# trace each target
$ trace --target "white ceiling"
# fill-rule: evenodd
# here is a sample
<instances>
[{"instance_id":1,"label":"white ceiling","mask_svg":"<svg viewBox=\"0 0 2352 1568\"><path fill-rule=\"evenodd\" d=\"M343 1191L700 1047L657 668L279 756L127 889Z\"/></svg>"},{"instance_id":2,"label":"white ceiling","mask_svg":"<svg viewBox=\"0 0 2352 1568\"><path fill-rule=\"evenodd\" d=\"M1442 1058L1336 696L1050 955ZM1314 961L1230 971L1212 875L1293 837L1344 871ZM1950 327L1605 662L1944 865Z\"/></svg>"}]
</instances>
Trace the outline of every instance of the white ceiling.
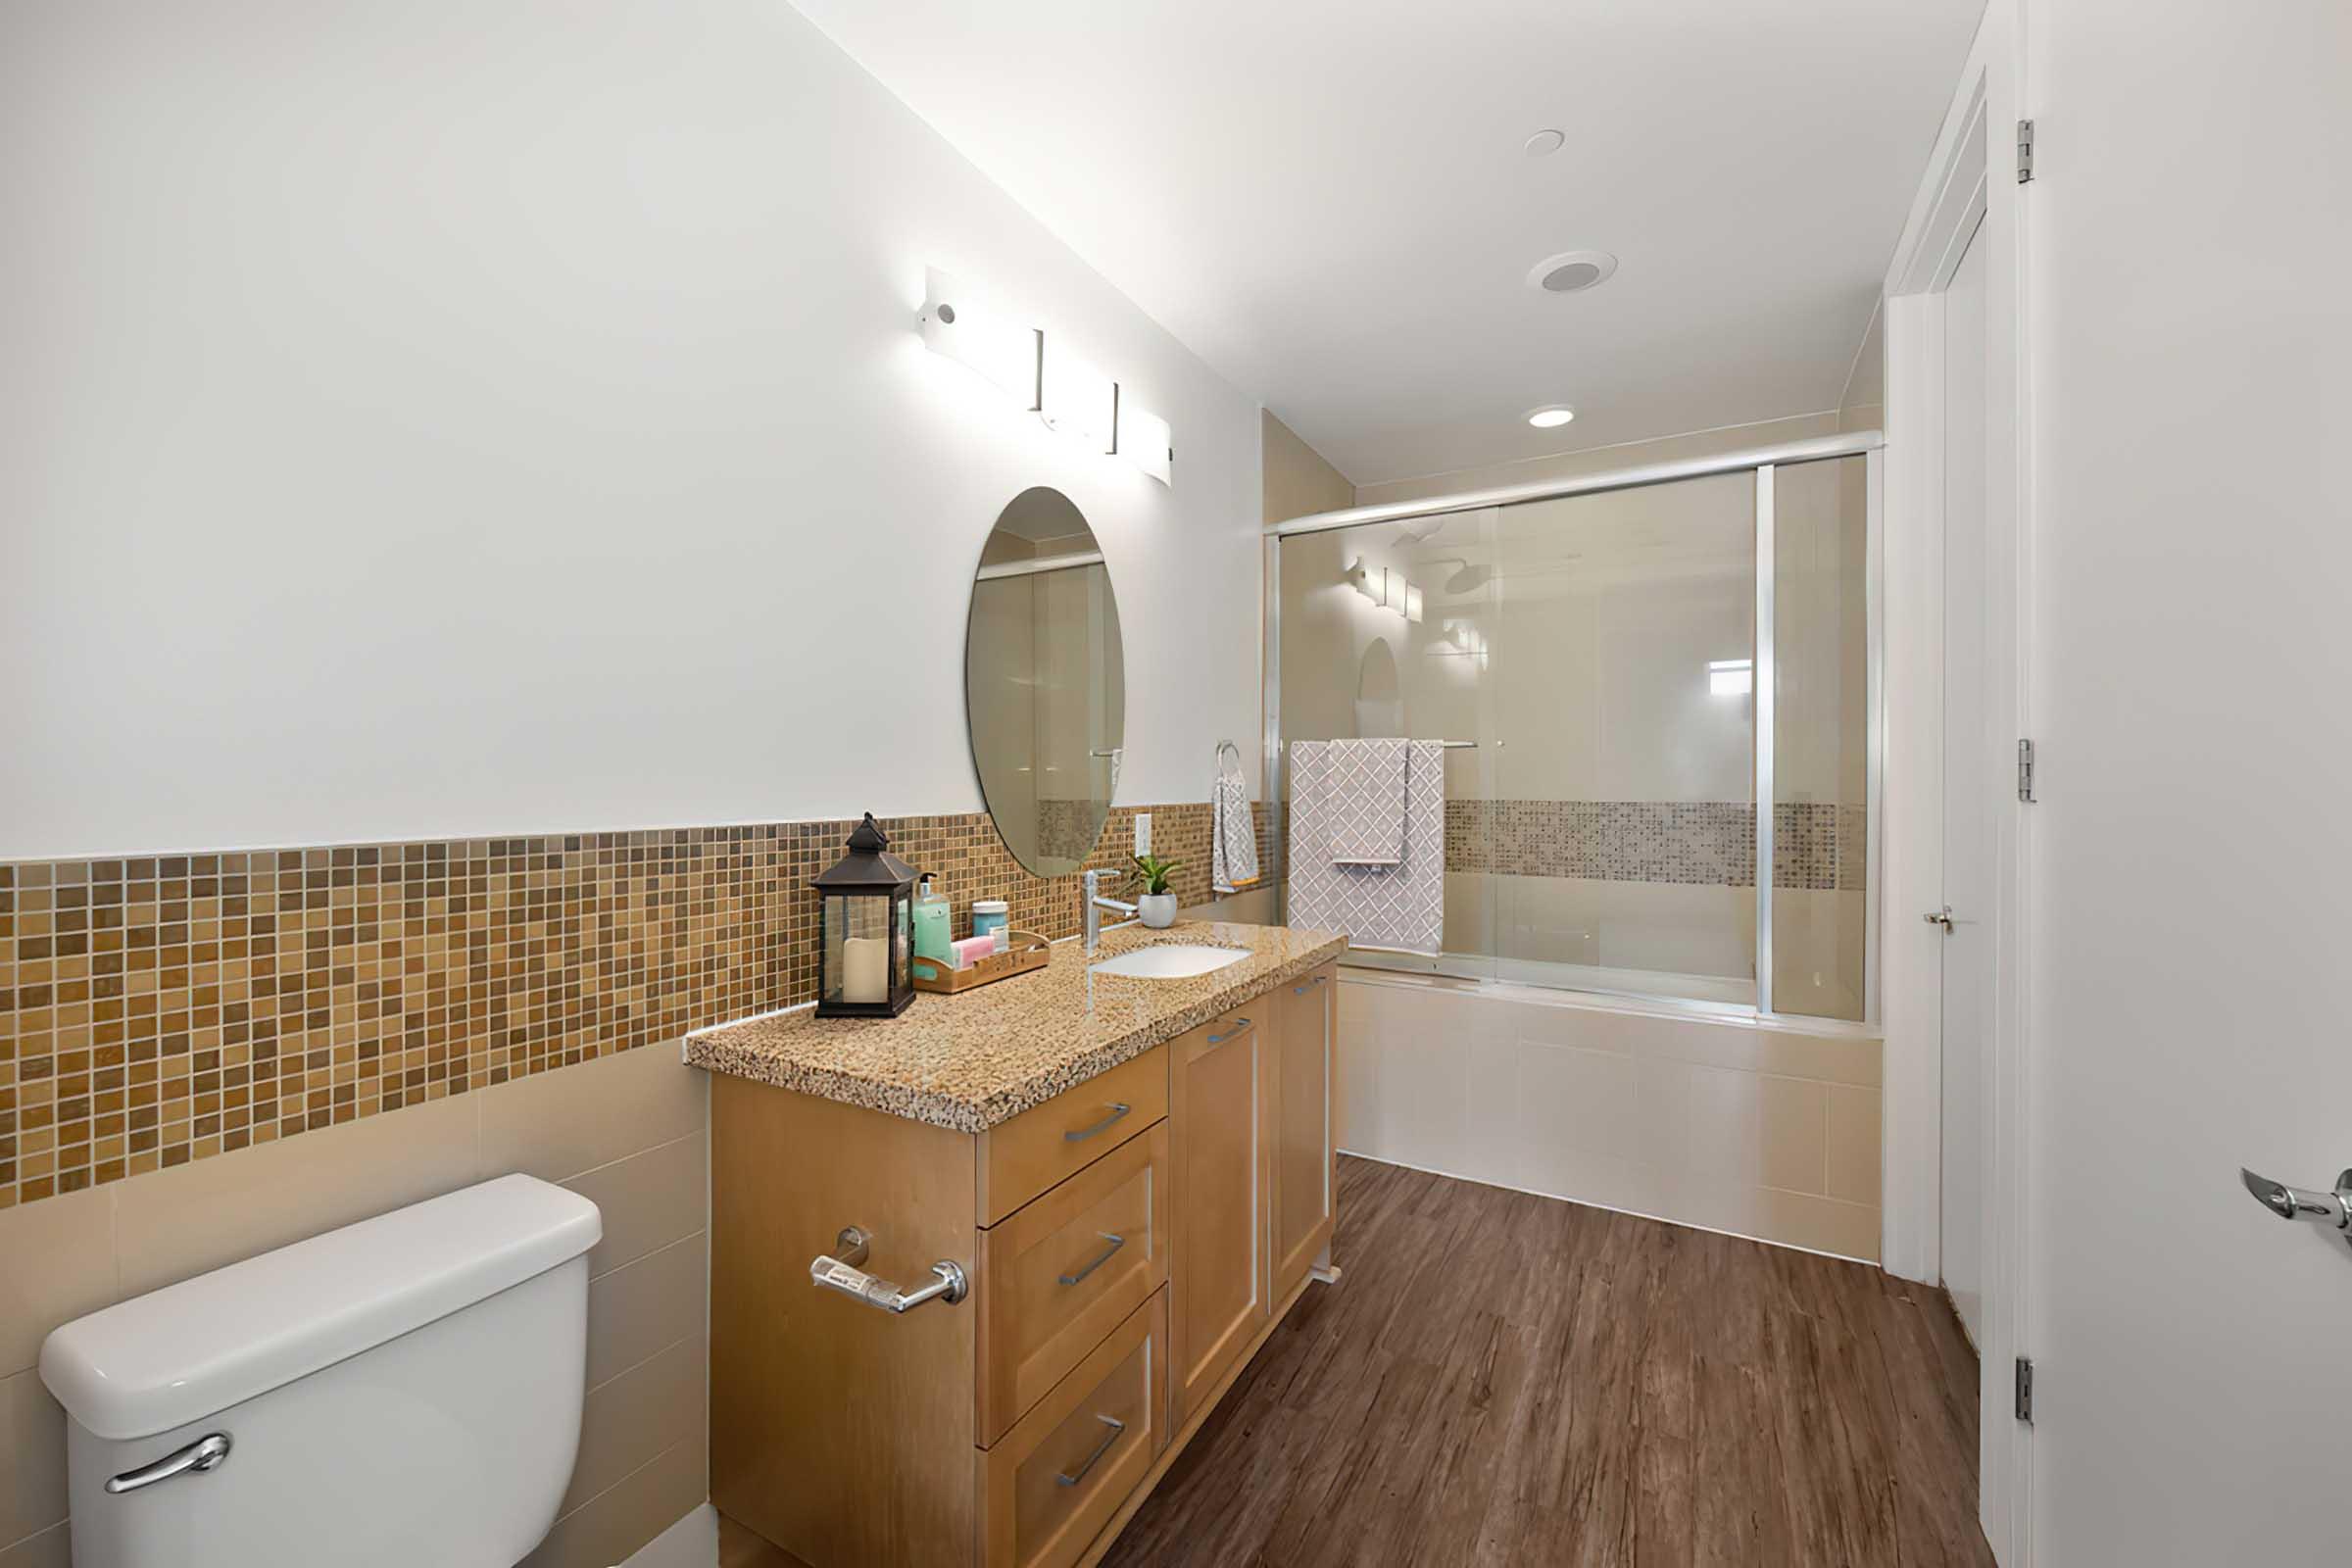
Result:
<instances>
[{"instance_id":1,"label":"white ceiling","mask_svg":"<svg viewBox=\"0 0 2352 1568\"><path fill-rule=\"evenodd\" d=\"M1129 297L1361 484L1835 408L1937 123L1966 54L1983 0L794 0L800 9ZM1543 256L1585 247L1616 253L1620 271L1590 294L1545 296L1522 281ZM1579 409L1572 426L1538 432L1520 416L1552 401ZM1544 126L1567 132L1565 150L1530 159L1521 144Z\"/></svg>"}]
</instances>

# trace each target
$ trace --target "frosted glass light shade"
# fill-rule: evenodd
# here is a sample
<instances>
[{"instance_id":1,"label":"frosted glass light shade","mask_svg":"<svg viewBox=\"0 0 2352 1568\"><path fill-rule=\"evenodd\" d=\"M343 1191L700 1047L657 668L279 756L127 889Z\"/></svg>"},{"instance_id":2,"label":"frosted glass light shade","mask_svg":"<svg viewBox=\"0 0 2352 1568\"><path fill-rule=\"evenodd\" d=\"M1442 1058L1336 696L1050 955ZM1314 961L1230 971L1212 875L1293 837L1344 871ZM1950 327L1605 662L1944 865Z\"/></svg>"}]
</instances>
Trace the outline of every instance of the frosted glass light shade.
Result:
<instances>
[{"instance_id":1,"label":"frosted glass light shade","mask_svg":"<svg viewBox=\"0 0 2352 1568\"><path fill-rule=\"evenodd\" d=\"M1055 338L1045 345L1042 376L1041 413L1046 423L1056 430L1082 439L1095 451L1106 454L1115 451L1118 389L1111 379Z\"/></svg>"},{"instance_id":2,"label":"frosted glass light shade","mask_svg":"<svg viewBox=\"0 0 2352 1568\"><path fill-rule=\"evenodd\" d=\"M1024 324L935 268L927 270L927 297L918 320L925 346L965 366L1005 392L1020 409L1035 411L1042 407L1042 332Z\"/></svg>"},{"instance_id":3,"label":"frosted glass light shade","mask_svg":"<svg viewBox=\"0 0 2352 1568\"><path fill-rule=\"evenodd\" d=\"M1148 474L1164 484L1172 484L1172 432L1168 421L1141 407L1122 394L1118 405L1116 451Z\"/></svg>"}]
</instances>

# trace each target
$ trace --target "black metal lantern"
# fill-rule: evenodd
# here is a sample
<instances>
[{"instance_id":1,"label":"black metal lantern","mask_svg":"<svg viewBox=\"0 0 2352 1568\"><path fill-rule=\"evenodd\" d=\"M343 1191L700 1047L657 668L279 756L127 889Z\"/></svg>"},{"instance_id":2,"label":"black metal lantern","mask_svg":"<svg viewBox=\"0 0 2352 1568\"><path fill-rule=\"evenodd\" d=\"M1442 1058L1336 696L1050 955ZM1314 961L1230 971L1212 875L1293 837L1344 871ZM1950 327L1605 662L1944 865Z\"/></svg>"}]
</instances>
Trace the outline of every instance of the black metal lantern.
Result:
<instances>
[{"instance_id":1,"label":"black metal lantern","mask_svg":"<svg viewBox=\"0 0 2352 1568\"><path fill-rule=\"evenodd\" d=\"M887 851L888 841L869 811L849 837L845 857L811 883L820 895L820 987L815 1012L818 1017L890 1017L904 1011L914 999L911 968L911 910L916 872Z\"/></svg>"}]
</instances>

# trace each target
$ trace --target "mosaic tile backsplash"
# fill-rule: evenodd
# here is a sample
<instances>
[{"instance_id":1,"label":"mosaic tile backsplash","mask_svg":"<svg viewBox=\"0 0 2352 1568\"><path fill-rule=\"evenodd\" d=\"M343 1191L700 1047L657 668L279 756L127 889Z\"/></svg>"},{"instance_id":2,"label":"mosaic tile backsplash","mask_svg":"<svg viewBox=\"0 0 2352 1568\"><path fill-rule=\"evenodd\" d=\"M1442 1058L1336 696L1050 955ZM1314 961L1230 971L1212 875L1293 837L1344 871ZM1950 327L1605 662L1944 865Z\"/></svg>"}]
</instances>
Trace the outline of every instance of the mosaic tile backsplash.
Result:
<instances>
[{"instance_id":1,"label":"mosaic tile backsplash","mask_svg":"<svg viewBox=\"0 0 2352 1568\"><path fill-rule=\"evenodd\" d=\"M0 1208L678 1037L694 1028L814 999L817 903L808 879L839 857L852 820L0 864ZM1079 879L1029 877L1005 852L985 812L884 819L895 854L937 875L966 935L972 897L1006 897L1014 926L1061 937L1079 927ZM1124 866L1137 809L1152 811L1156 852L1185 860L1176 885L1186 904L1207 900L1209 808L1190 803L1113 809L1088 865Z\"/></svg>"}]
</instances>

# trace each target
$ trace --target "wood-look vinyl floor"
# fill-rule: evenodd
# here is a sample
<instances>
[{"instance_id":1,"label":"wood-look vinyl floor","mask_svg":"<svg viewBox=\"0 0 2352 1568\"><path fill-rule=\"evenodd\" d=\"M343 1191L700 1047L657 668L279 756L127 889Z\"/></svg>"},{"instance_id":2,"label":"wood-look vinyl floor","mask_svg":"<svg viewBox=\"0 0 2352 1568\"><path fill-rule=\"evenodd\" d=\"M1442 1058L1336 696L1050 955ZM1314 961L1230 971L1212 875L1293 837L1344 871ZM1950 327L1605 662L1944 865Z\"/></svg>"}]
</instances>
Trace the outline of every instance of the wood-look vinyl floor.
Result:
<instances>
[{"instance_id":1,"label":"wood-look vinyl floor","mask_svg":"<svg viewBox=\"0 0 2352 1568\"><path fill-rule=\"evenodd\" d=\"M1337 1287L1311 1287L1123 1533L1102 1568L1317 1568L1343 1564L1901 1568L1993 1563L1976 1522L1977 1362L1940 1293L1895 1280L1873 1268L1367 1161L1342 1159Z\"/></svg>"}]
</instances>

